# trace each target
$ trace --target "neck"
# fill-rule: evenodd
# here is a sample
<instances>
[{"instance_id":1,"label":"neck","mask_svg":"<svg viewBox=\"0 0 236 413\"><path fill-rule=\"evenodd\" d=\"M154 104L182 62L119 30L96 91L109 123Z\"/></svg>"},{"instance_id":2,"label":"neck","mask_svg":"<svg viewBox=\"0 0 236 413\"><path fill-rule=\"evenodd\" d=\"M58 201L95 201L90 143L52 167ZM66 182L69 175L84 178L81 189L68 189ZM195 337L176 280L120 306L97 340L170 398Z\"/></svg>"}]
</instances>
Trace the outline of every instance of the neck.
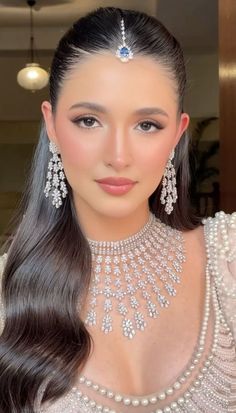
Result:
<instances>
[{"instance_id":1,"label":"neck","mask_svg":"<svg viewBox=\"0 0 236 413\"><path fill-rule=\"evenodd\" d=\"M132 213L128 215L121 216L117 214L117 216L111 214L106 216L90 210L85 211L77 210L78 219L86 238L96 241L119 241L127 238L133 235L141 230L149 220L150 212L148 207L142 210L132 211Z\"/></svg>"}]
</instances>

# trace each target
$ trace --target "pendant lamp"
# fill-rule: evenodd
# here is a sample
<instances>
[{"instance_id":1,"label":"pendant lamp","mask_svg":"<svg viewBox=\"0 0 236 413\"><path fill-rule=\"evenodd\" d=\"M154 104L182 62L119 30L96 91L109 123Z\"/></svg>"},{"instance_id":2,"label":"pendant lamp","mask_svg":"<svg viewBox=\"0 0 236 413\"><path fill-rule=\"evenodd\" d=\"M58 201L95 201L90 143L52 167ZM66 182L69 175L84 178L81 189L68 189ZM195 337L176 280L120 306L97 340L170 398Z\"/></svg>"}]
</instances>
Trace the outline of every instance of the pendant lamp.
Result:
<instances>
[{"instance_id":1,"label":"pendant lamp","mask_svg":"<svg viewBox=\"0 0 236 413\"><path fill-rule=\"evenodd\" d=\"M33 9L32 9L36 2L35 0L28 0L27 3L30 8L30 63L27 63L25 67L18 72L17 77L17 81L20 86L28 90L34 92L43 88L48 85L49 75L47 71L40 67L39 63L35 63L34 52L34 37L33 14Z\"/></svg>"}]
</instances>

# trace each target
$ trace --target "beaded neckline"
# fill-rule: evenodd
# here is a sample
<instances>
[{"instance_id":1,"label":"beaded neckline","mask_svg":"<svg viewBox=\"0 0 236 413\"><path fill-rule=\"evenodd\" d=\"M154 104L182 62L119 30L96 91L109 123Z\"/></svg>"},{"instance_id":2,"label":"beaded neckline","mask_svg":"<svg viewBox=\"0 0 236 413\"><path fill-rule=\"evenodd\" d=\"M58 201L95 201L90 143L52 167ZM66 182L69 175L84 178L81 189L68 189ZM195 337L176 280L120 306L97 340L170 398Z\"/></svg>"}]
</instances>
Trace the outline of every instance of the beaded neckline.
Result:
<instances>
[{"instance_id":1,"label":"beaded neckline","mask_svg":"<svg viewBox=\"0 0 236 413\"><path fill-rule=\"evenodd\" d=\"M218 345L215 348L214 356L209 352L210 356L206 361L200 370L198 383L192 383L192 387L169 405L156 410L156 407L152 406L152 412L159 413L175 412L184 413L192 411L200 413L207 411L220 411L223 413L229 412L230 407L234 407L233 400L236 400L236 396L234 383L236 378L236 371L235 344L231 330L227 322L219 297L219 293L218 286L223 292L222 283L215 260L214 247L220 252L220 246L216 237L218 233L218 224L220 223L220 229L225 228L226 224L226 215L221 212L217 220L208 219L209 225L205 225L205 232L207 232L207 255L211 274L212 292L219 317L214 317L214 328L218 327L218 333L215 331L214 338L218 334ZM64 410L67 406L72 410L65 410L71 413L77 411L80 407L81 413L95 413L104 412L108 413L115 412L113 409L96 403L88 398L86 395L83 396L78 388L73 388L73 390L65 397L61 403L55 404L55 409L49 409L49 412L54 413ZM232 254L231 246L228 241L222 249L222 258L226 258L229 262L236 258L234 249ZM236 213L231 218L232 226L236 227ZM223 241L227 235L224 234ZM228 290L226 295L229 296ZM232 294L233 299L235 294Z\"/></svg>"},{"instance_id":2,"label":"beaded neckline","mask_svg":"<svg viewBox=\"0 0 236 413\"><path fill-rule=\"evenodd\" d=\"M210 312L211 281L207 262L206 271L206 284L205 293L204 308L201 326L201 330L199 336L199 343L196 350L192 356L188 367L174 384L164 391L158 393L154 393L143 396L134 396L126 394L121 395L98 384L93 382L91 379L87 378L83 375L79 377L79 383L84 383L87 387L91 387L96 391L108 398L114 398L115 402L122 403L127 406L129 404L133 407L140 405L146 406L150 403L153 404L158 402L158 400L165 400L169 396L173 395L175 391L178 391L185 382L187 378L190 378L198 363L200 363L203 352L204 354L206 336ZM220 314L217 310L217 299L215 290L212 289L212 297L214 305L215 320L214 321L214 338L211 346L211 350L204 363L205 370L210 366L216 349L218 333L219 333ZM89 401L88 396L84 395L78 387L74 387L73 390L80 397L85 401ZM198 387L200 383L199 379L203 375L199 375L192 385Z\"/></svg>"}]
</instances>

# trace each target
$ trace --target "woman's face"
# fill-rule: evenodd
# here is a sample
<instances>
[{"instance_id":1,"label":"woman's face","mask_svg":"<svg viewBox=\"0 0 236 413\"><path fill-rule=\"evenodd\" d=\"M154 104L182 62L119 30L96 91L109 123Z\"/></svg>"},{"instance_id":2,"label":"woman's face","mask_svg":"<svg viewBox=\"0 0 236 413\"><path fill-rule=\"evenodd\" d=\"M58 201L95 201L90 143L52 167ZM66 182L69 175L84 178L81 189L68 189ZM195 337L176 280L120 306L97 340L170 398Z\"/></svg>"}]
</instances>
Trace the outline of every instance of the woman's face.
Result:
<instances>
[{"instance_id":1,"label":"woman's face","mask_svg":"<svg viewBox=\"0 0 236 413\"><path fill-rule=\"evenodd\" d=\"M109 217L122 217L127 216L135 211L148 208L148 199L160 183L171 151L177 144L181 136L188 126L189 118L187 114L177 115L177 99L175 82L164 68L149 57L136 56L127 63L123 63L116 57L111 54L89 56L76 67L64 82L59 95L56 111L52 116L50 103L46 101L42 103L42 110L45 120L49 138L57 144L62 160L66 177L72 189L75 203L78 214L94 213ZM95 180L108 177L123 177L128 178L136 182L132 189L125 193L117 195L106 192Z\"/></svg>"}]
</instances>

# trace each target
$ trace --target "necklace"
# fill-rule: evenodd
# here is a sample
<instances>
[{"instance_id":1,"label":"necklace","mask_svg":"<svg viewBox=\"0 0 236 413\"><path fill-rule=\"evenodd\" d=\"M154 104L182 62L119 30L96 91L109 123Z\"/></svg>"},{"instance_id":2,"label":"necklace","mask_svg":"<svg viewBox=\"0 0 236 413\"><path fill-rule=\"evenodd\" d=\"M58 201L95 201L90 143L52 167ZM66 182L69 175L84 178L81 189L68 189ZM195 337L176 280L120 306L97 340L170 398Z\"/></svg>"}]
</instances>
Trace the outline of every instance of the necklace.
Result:
<instances>
[{"instance_id":1,"label":"necklace","mask_svg":"<svg viewBox=\"0 0 236 413\"><path fill-rule=\"evenodd\" d=\"M222 323L223 328L227 329L228 327L220 308L218 307L217 292L217 288L212 288L212 296L215 318L213 339L210 351L203 361L203 365L194 379L192 379L187 389L184 393L162 409L158 408L154 408L155 404L161 401L166 400L177 391L181 389L182 385L191 378L192 373L200 362L205 348L205 341L208 325L210 310L210 301L211 291L209 270L207 265L206 274L206 287L204 313L202 320L201 327L197 349L194 353L186 369L181 374L174 384L160 392L140 397L127 395L123 395L96 383L89 379L83 375L79 377L78 382L83 384L87 387L98 393L108 399L112 399L119 405L134 407L151 405L154 410L149 413L165 413L169 412L180 411L181 407L188 406L195 392L197 392L204 378L211 368L213 357L217 352L217 348L220 325ZM72 392L76 393L77 398L86 406L93 408L96 413L100 411L117 413L117 411L109 408L96 402L85 394L81 389L76 386L72 388Z\"/></svg>"},{"instance_id":2,"label":"necklace","mask_svg":"<svg viewBox=\"0 0 236 413\"><path fill-rule=\"evenodd\" d=\"M186 260L184 248L184 240L181 232L168 226L160 221L154 214L150 212L149 220L141 230L132 236L120 241L96 241L88 239L92 255L92 277L89 289L90 297L88 309L84 323L90 326L97 325L98 313L101 317L100 305L103 305L103 312L101 324L101 330L105 335L113 331L113 325L112 310L114 309L122 319L121 326L123 335L129 339L133 338L138 330L143 332L147 325L147 318L157 318L159 314L158 310L168 308L171 297L175 297L177 292L174 284L180 284L180 275L182 271L182 263Z\"/></svg>"},{"instance_id":3,"label":"necklace","mask_svg":"<svg viewBox=\"0 0 236 413\"><path fill-rule=\"evenodd\" d=\"M166 400L181 388L186 381L190 379L197 366L200 362L205 349L205 341L208 325L210 310L210 301L211 291L209 270L207 265L206 274L206 287L204 313L202 320L197 349L192 356L190 361L186 369L172 385L163 391L140 397L127 395L123 395L96 383L89 379L83 375L79 377L78 382L83 384L87 387L98 393L108 399L113 399L116 404L133 407L144 406L152 406L161 401ZM226 322L221 310L218 306L216 286L214 290L212 287L212 295L215 318L213 340L210 351L203 361L203 365L195 378L191 380L187 390L180 396L176 400L165 406L164 410L157 408L149 413L164 413L176 411L185 405L188 406L194 394L199 388L205 376L211 368L213 358L217 351L217 347L220 324L221 322L223 327L227 328ZM95 409L93 412L104 411L116 413L116 410L107 407L96 402L85 394L81 389L75 386L72 390L81 402L90 407Z\"/></svg>"},{"instance_id":4,"label":"necklace","mask_svg":"<svg viewBox=\"0 0 236 413\"><path fill-rule=\"evenodd\" d=\"M212 299L214 311L214 327L212 344L207 356L204 357L197 373L195 367L200 361L200 357L196 354L195 360L193 355L185 373L181 373L176 383L183 383L191 377L191 371L195 370L195 377L188 383L188 387L175 397L174 401L170 402L164 407L158 407L154 405L161 400L168 400L168 395L173 394L171 388L174 387L177 391L180 385L173 385L169 388L160 393L140 397L118 394L110 389L107 389L84 376L80 376L78 382L102 395L119 403L119 413L121 413L122 405L128 407L129 411L137 411L134 406L144 406L149 406L152 410L148 413L184 413L210 411L215 412L220 411L224 412L229 411L229 403L232 408L231 391L234 384L235 371L232 358L235 353L235 343L231 329L228 324L221 302L219 276L217 272L218 268L218 253L228 254L229 248L229 243L223 231L226 218L220 215L224 214L220 212L216 220L211 222L209 217L204 229L206 241L207 262L206 273L205 303L198 343L199 352L204 353L205 341L203 331L207 331L208 318L207 314L210 310L209 294L212 295ZM82 392L80 387L75 384L65 401L66 405L71 407L71 413L80 407L81 411L88 413L117 413L117 410L99 403L92 399ZM223 233L222 242L219 242L218 233L221 228ZM232 220L232 228L236 223L236 213ZM63 409L56 407L55 412L64 410L65 406L63 403ZM165 392L165 396L158 397Z\"/></svg>"}]
</instances>

